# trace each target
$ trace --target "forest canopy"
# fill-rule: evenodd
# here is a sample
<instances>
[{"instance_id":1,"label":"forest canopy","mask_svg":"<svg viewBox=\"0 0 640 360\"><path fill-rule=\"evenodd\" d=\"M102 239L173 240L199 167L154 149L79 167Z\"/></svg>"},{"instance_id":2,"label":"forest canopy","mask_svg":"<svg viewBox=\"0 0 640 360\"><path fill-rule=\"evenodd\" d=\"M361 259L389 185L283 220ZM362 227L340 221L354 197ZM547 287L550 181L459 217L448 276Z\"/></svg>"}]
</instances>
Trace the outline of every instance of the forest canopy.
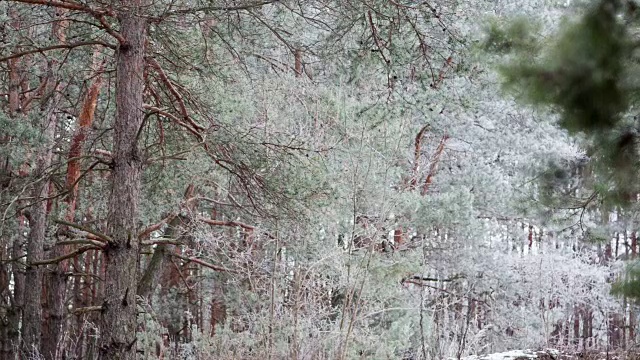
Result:
<instances>
[{"instance_id":1,"label":"forest canopy","mask_svg":"<svg viewBox=\"0 0 640 360\"><path fill-rule=\"evenodd\" d=\"M638 131L636 104L638 17L636 1L497 0L452 1L352 0L107 1L7 0L0 5L0 359L449 359L511 351L553 349L544 356L609 353L633 355L638 331L637 211Z\"/></svg>"}]
</instances>

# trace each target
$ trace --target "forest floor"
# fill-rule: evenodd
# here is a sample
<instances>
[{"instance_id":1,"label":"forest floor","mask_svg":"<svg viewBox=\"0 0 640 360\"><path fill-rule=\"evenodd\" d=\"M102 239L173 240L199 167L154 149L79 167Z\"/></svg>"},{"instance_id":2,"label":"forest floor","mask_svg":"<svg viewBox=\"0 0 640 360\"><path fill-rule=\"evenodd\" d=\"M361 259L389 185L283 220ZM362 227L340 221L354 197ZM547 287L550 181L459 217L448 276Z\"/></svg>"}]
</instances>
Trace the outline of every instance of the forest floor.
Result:
<instances>
[{"instance_id":1,"label":"forest floor","mask_svg":"<svg viewBox=\"0 0 640 360\"><path fill-rule=\"evenodd\" d=\"M620 351L612 352L592 351L576 353L567 353L552 349L544 350L513 350L506 352L483 355L473 355L462 358L462 360L526 360L530 359L549 360L565 360L574 359L597 360L640 360L640 352L636 351Z\"/></svg>"}]
</instances>

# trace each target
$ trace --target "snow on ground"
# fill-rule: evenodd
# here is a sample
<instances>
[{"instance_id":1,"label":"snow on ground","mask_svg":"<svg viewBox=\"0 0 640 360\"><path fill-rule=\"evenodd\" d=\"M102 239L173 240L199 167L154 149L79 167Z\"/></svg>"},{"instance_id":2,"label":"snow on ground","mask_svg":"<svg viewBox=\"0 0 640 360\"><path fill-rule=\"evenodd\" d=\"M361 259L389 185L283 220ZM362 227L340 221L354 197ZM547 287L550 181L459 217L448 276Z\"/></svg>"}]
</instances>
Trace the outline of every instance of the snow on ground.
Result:
<instances>
[{"instance_id":1,"label":"snow on ground","mask_svg":"<svg viewBox=\"0 0 640 360\"><path fill-rule=\"evenodd\" d=\"M473 355L462 358L462 360L515 360L538 359L552 359L557 357L560 353L558 350L549 349L541 351L527 350L513 350L506 352L483 355Z\"/></svg>"}]
</instances>

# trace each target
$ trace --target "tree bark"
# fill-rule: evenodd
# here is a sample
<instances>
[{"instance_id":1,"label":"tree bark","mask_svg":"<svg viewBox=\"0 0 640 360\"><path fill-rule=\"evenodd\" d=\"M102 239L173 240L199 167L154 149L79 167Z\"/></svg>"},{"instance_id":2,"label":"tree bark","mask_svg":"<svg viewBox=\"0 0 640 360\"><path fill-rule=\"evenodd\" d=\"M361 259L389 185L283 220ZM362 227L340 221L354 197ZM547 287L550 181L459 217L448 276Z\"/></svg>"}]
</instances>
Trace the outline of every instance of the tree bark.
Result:
<instances>
[{"instance_id":1,"label":"tree bark","mask_svg":"<svg viewBox=\"0 0 640 360\"><path fill-rule=\"evenodd\" d=\"M166 244L158 244L143 273L137 288L137 295L146 298L150 298L153 294L154 289L158 286L161 273L165 265L170 252L174 251L175 246ZM176 228L180 223L181 219L178 215L168 224L168 228L165 232L165 237L169 238L173 238L176 232Z\"/></svg>"},{"instance_id":2,"label":"tree bark","mask_svg":"<svg viewBox=\"0 0 640 360\"><path fill-rule=\"evenodd\" d=\"M24 273L21 260L17 260L11 263L1 264L8 277L13 275L13 291L10 290L8 280L6 288L0 289L4 292L8 292L10 304L6 311L7 324L0 324L0 358L13 359L19 346L21 316L22 316L24 288ZM21 109L20 96L20 83L22 68L21 59L16 58L7 61L8 71L8 106L5 111L12 121L17 121ZM7 253L9 258L21 259L23 252L21 231L16 234L6 234L3 226L0 226L0 245ZM13 178L13 169L11 165L11 151L0 159L0 200L2 204L6 203L6 189L10 188ZM16 8L7 8L7 14L10 20L9 28L14 31L22 28L22 21ZM11 146L11 135L4 129L0 129L0 147L6 148ZM18 229L22 230L23 224L23 218L20 214L16 220ZM3 206L2 211L7 210Z\"/></svg>"},{"instance_id":3,"label":"tree bark","mask_svg":"<svg viewBox=\"0 0 640 360\"><path fill-rule=\"evenodd\" d=\"M57 72L58 63L55 59L48 63L48 74L43 82L51 85L45 86L45 94L40 105L40 113L44 115L44 120L42 124L41 146L36 150L36 167L34 175L37 180L33 194L34 204L31 209L30 228L27 246L27 263L25 283L25 287L32 290L25 292L23 322L23 351L27 354L42 355L41 343L43 314L42 310L43 268L31 264L44 258L44 249L46 238L48 203L44 199L49 195L50 185L48 173L52 161L57 121L56 112L60 98L60 90L61 86ZM51 34L60 43L66 43L65 33L69 22L62 20L53 22ZM56 15L63 19L67 10L57 9Z\"/></svg>"},{"instance_id":4,"label":"tree bark","mask_svg":"<svg viewBox=\"0 0 640 360\"><path fill-rule=\"evenodd\" d=\"M106 265L105 284L105 296L102 306L101 321L100 358L106 360L127 359L135 359L136 347L136 302L138 255L137 223L139 212L139 202L141 183L142 161L140 151L137 146L138 134L143 122L143 95L144 88L143 77L146 31L146 21L139 13L141 6L141 1L130 1L127 6L121 7L127 11L119 14L121 34L125 41L118 49L116 71L116 117L114 129L113 168L111 179L112 186L109 200L107 222L107 232L113 240L108 245L104 253Z\"/></svg>"},{"instance_id":5,"label":"tree bark","mask_svg":"<svg viewBox=\"0 0 640 360\"><path fill-rule=\"evenodd\" d=\"M98 97L102 84L101 67L99 63L99 49L95 49L94 53L93 68L96 73L95 77L86 94L78 119L78 126L71 141L69 153L65 186L69 192L65 201L67 205L65 221L74 222L78 189L78 181L80 177L80 157L88 132L93 120ZM47 306L44 311L45 324L44 322L42 351L45 358L55 359L60 336L64 329L65 301L67 286L67 273L69 269L69 261L63 261L55 266L48 277L48 293ZM71 251L70 246L55 246L51 257L58 257ZM79 287L80 279L76 278L76 292Z\"/></svg>"},{"instance_id":6,"label":"tree bark","mask_svg":"<svg viewBox=\"0 0 640 360\"><path fill-rule=\"evenodd\" d=\"M13 274L14 282L13 300L7 316L9 325L7 340L8 347L5 350L4 354L10 359L15 357L15 350L19 348L20 332L20 322L22 317L23 311L25 288L25 275L22 261L17 260L11 265L11 270ZM12 248L12 258L18 259L24 255L23 245L23 237L19 235L14 237ZM19 221L22 223L22 217L19 217ZM18 228L22 231L22 225Z\"/></svg>"},{"instance_id":7,"label":"tree bark","mask_svg":"<svg viewBox=\"0 0 640 360\"><path fill-rule=\"evenodd\" d=\"M42 316L42 309L41 302L42 298L43 274L42 267L29 265L44 258L44 247L46 239L47 213L47 202L42 200L47 197L49 189L49 182L47 172L51 164L57 118L54 112L57 106L58 94L52 94L50 102L46 106L46 112L41 141L43 145L37 150L35 177L41 180L35 186L33 198L36 203L31 208L30 228L27 246L27 263L25 285L30 291L25 292L23 323L23 350L28 354L37 354L41 352ZM57 93L57 88L51 90Z\"/></svg>"},{"instance_id":8,"label":"tree bark","mask_svg":"<svg viewBox=\"0 0 640 360\"><path fill-rule=\"evenodd\" d=\"M162 244L158 244L153 254L139 280L137 290L137 295L144 298L150 298L153 294L154 289L159 285L159 281L170 255L169 254L176 251L175 245ZM177 229L184 219L177 213L168 223L164 235L165 238L176 239ZM184 197L186 207L191 213L195 205L190 202L194 192L194 186L190 183L185 192Z\"/></svg>"}]
</instances>

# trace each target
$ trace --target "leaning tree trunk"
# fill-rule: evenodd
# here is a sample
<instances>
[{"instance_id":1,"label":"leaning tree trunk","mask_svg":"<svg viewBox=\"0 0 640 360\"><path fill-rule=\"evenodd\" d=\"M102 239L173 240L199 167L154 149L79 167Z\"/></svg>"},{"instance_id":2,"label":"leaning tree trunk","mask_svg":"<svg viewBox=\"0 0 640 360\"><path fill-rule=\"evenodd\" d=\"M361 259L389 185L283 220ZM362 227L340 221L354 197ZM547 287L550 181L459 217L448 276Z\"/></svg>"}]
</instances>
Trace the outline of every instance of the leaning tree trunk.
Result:
<instances>
[{"instance_id":1,"label":"leaning tree trunk","mask_svg":"<svg viewBox=\"0 0 640 360\"><path fill-rule=\"evenodd\" d=\"M120 44L117 55L116 76L116 117L114 129L113 168L111 179L112 187L108 206L107 233L112 238L104 252L106 264L105 285L105 297L102 305L101 320L101 337L100 358L105 360L124 359L134 359L136 351L136 304L138 249L136 226L138 219L142 164L140 151L137 146L137 137L143 122L143 79L146 27L145 19L137 13L141 8L141 0L128 1L129 8L119 15L121 34L125 42Z\"/></svg>"}]
</instances>

